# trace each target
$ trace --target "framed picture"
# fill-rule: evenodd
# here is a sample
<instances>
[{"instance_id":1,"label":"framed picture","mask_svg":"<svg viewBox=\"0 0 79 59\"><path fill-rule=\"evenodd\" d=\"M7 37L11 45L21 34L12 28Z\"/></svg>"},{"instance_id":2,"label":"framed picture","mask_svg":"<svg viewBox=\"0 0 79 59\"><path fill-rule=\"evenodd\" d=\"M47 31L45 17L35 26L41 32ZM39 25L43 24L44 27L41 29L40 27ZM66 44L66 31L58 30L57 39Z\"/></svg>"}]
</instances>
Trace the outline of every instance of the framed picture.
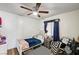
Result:
<instances>
[{"instance_id":1,"label":"framed picture","mask_svg":"<svg viewBox=\"0 0 79 59\"><path fill-rule=\"evenodd\" d=\"M2 25L2 18L0 16L0 28Z\"/></svg>"}]
</instances>

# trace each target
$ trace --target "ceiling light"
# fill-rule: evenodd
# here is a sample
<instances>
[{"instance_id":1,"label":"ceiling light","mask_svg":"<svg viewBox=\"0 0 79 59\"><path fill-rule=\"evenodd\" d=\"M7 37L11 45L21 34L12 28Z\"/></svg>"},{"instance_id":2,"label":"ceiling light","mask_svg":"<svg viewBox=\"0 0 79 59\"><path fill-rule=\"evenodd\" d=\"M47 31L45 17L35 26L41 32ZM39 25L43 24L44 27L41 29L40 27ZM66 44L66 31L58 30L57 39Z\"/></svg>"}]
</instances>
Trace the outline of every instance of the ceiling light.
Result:
<instances>
[{"instance_id":1,"label":"ceiling light","mask_svg":"<svg viewBox=\"0 0 79 59\"><path fill-rule=\"evenodd\" d=\"M33 15L37 15L39 13L37 11L33 11Z\"/></svg>"}]
</instances>

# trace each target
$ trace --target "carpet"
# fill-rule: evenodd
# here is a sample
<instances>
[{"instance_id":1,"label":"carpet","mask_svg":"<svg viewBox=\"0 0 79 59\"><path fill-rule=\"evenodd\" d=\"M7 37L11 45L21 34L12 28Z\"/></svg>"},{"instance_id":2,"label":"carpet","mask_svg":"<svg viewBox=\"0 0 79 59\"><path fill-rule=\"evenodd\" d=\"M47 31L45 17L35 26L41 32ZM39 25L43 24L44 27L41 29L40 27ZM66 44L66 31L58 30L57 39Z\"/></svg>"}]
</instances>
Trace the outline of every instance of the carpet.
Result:
<instances>
[{"instance_id":1,"label":"carpet","mask_svg":"<svg viewBox=\"0 0 79 59\"><path fill-rule=\"evenodd\" d=\"M29 51L27 54L27 52L23 54L26 55L50 55L51 53L51 51L47 48L43 46L41 46L37 48Z\"/></svg>"}]
</instances>

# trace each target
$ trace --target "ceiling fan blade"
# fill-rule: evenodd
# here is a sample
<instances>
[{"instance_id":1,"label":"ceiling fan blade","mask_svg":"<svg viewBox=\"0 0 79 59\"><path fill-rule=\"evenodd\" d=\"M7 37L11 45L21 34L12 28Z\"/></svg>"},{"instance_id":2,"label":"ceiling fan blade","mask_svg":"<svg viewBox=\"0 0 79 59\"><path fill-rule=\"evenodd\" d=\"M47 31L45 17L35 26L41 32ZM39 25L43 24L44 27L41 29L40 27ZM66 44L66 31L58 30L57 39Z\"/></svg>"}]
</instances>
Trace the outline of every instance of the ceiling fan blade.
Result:
<instances>
[{"instance_id":1,"label":"ceiling fan blade","mask_svg":"<svg viewBox=\"0 0 79 59\"><path fill-rule=\"evenodd\" d=\"M38 10L41 4L42 3L36 3L36 12Z\"/></svg>"},{"instance_id":2,"label":"ceiling fan blade","mask_svg":"<svg viewBox=\"0 0 79 59\"><path fill-rule=\"evenodd\" d=\"M31 15L33 13L30 13L26 15Z\"/></svg>"},{"instance_id":3,"label":"ceiling fan blade","mask_svg":"<svg viewBox=\"0 0 79 59\"><path fill-rule=\"evenodd\" d=\"M21 8L26 9L30 11L31 11L33 10L23 6L20 6Z\"/></svg>"},{"instance_id":4,"label":"ceiling fan blade","mask_svg":"<svg viewBox=\"0 0 79 59\"><path fill-rule=\"evenodd\" d=\"M40 17L39 13L37 16Z\"/></svg>"},{"instance_id":5,"label":"ceiling fan blade","mask_svg":"<svg viewBox=\"0 0 79 59\"><path fill-rule=\"evenodd\" d=\"M49 13L49 11L39 11L39 13Z\"/></svg>"}]
</instances>

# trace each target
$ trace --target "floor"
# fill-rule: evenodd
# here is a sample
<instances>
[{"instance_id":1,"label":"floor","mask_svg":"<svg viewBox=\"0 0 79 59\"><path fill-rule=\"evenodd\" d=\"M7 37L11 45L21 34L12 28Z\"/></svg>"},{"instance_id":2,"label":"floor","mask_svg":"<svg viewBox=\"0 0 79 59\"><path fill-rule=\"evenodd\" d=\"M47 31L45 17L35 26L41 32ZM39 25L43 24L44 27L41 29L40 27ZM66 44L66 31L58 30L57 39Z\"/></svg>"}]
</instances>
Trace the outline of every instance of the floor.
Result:
<instances>
[{"instance_id":1,"label":"floor","mask_svg":"<svg viewBox=\"0 0 79 59\"><path fill-rule=\"evenodd\" d=\"M51 53L49 49L43 46L41 46L39 47L34 49L27 52L27 51L22 54L26 55L50 55ZM19 55L19 54L16 48L12 48L14 49L11 49L7 51L8 53L6 54L11 55Z\"/></svg>"},{"instance_id":2,"label":"floor","mask_svg":"<svg viewBox=\"0 0 79 59\"><path fill-rule=\"evenodd\" d=\"M47 48L43 46L41 46L35 49L31 50L29 53L27 53L27 55L50 55L51 54L51 51ZM26 53L25 54L26 54Z\"/></svg>"},{"instance_id":3,"label":"floor","mask_svg":"<svg viewBox=\"0 0 79 59\"><path fill-rule=\"evenodd\" d=\"M19 55L17 48L15 48L7 50L7 55Z\"/></svg>"}]
</instances>

